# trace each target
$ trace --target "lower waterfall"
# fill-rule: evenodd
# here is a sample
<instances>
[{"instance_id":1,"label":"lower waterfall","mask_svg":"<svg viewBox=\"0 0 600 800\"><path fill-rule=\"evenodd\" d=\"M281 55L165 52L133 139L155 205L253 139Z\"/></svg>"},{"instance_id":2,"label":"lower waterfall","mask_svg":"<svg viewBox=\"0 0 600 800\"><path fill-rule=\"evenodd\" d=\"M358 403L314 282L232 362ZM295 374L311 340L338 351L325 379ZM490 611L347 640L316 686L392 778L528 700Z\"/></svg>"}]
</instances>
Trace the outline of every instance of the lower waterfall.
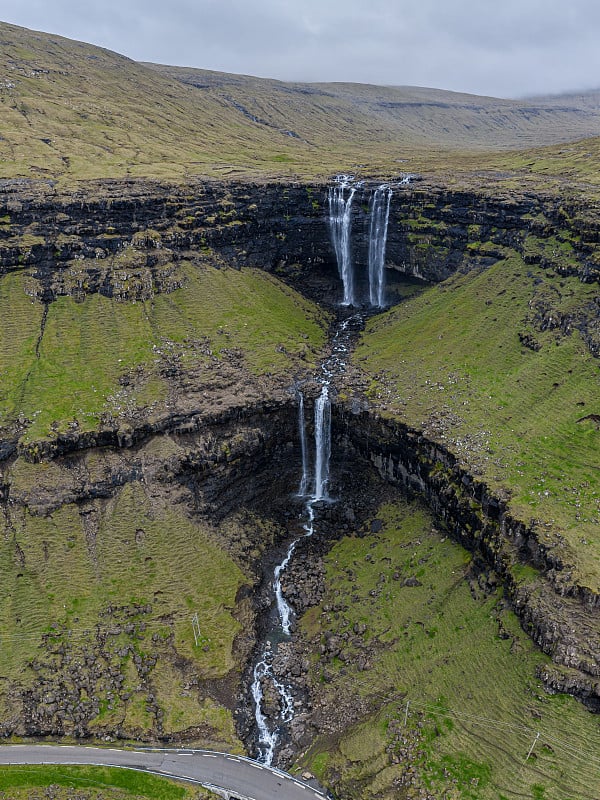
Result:
<instances>
[{"instance_id":1,"label":"lower waterfall","mask_svg":"<svg viewBox=\"0 0 600 800\"><path fill-rule=\"evenodd\" d=\"M298 418L298 424L300 437L302 460L302 474L298 492L298 496L302 497L306 496L308 490L309 478L308 446L307 441L304 408L304 395L299 391Z\"/></svg>"},{"instance_id":2,"label":"lower waterfall","mask_svg":"<svg viewBox=\"0 0 600 800\"><path fill-rule=\"evenodd\" d=\"M331 452L331 404L329 398L329 384L325 382L321 393L315 404L315 472L313 501L328 499L327 488L329 477L329 464Z\"/></svg>"},{"instance_id":3,"label":"lower waterfall","mask_svg":"<svg viewBox=\"0 0 600 800\"><path fill-rule=\"evenodd\" d=\"M315 402L314 423L314 475L310 478L310 463L303 394L298 392L298 415L299 433L302 455L302 474L298 494L305 499L303 533L289 544L284 557L274 569L272 588L278 619L278 629L272 630L259 655L252 673L251 691L258 742L257 760L267 765L272 765L281 735L294 716L294 704L292 688L278 679L273 672L273 660L277 651L277 642L291 638L294 612L283 593L282 577L301 539L312 536L315 532L315 505L321 502L332 502L328 492L331 450L331 402L329 394L333 378L345 370L352 330L363 325L363 315L355 314L341 321L333 339L331 354L322 364L320 377L321 391ZM271 724L264 710L264 682L270 683L278 698L278 718Z\"/></svg>"}]
</instances>

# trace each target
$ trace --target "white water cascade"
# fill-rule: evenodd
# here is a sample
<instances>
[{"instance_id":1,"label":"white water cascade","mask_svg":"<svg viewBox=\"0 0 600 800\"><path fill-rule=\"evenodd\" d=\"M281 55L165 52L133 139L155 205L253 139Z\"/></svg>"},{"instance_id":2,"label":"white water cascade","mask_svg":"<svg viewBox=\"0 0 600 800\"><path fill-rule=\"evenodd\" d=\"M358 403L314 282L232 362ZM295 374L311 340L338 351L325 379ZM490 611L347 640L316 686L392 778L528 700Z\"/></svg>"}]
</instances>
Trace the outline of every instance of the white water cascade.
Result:
<instances>
[{"instance_id":1,"label":"white water cascade","mask_svg":"<svg viewBox=\"0 0 600 800\"><path fill-rule=\"evenodd\" d=\"M298 413L299 417L298 422L301 446L302 464L302 475L298 491L298 495L302 497L306 496L308 490L309 480L308 446L307 442L304 409L304 395L299 391L299 409Z\"/></svg>"},{"instance_id":2,"label":"white water cascade","mask_svg":"<svg viewBox=\"0 0 600 800\"><path fill-rule=\"evenodd\" d=\"M370 219L368 265L370 304L374 307L382 308L385 303L385 286L384 273L388 223L392 190L389 185L383 184L374 191L370 203Z\"/></svg>"},{"instance_id":3,"label":"white water cascade","mask_svg":"<svg viewBox=\"0 0 600 800\"><path fill-rule=\"evenodd\" d=\"M330 231L340 277L343 284L343 297L342 304L348 306L355 305L354 286L354 278L350 242L352 201L357 187L351 183L351 178L345 175L341 175L336 178L336 184L330 187L328 193Z\"/></svg>"},{"instance_id":4,"label":"white water cascade","mask_svg":"<svg viewBox=\"0 0 600 800\"><path fill-rule=\"evenodd\" d=\"M259 751L257 760L270 766L272 763L278 738L276 730L271 731L266 717L262 710L264 697L262 686L262 679L269 678L280 697L280 718L282 723L288 723L293 717L294 709L293 698L288 688L278 681L272 671L272 655L270 647L265 651L261 660L255 665L253 673L253 680L251 689L255 707L255 716L258 732Z\"/></svg>"},{"instance_id":5,"label":"white water cascade","mask_svg":"<svg viewBox=\"0 0 600 800\"><path fill-rule=\"evenodd\" d=\"M313 502L328 499L327 488L329 477L329 466L331 451L331 405L329 397L329 383L324 383L321 393L315 404L315 473Z\"/></svg>"},{"instance_id":6,"label":"white water cascade","mask_svg":"<svg viewBox=\"0 0 600 800\"><path fill-rule=\"evenodd\" d=\"M254 704L255 721L258 733L258 747L257 760L269 766L273 763L276 747L280 737L280 729L292 720L294 715L294 706L293 697L290 687L278 680L273 671L272 663L277 644L274 631L275 648L268 639L262 653L261 657L254 667L251 691ZM274 574L273 588L281 632L286 639L291 636L291 623L293 611L284 596L281 583L281 576L288 565L300 540L298 537L289 546L282 562L275 567ZM263 680L269 680L279 698L279 712L276 725L271 728L263 709L264 699ZM307 500L306 506L307 520L303 526L305 538L314 534L314 496L310 496Z\"/></svg>"},{"instance_id":7,"label":"white water cascade","mask_svg":"<svg viewBox=\"0 0 600 800\"><path fill-rule=\"evenodd\" d=\"M293 610L283 594L282 576L290 561L300 540L315 534L315 503L330 500L328 493L329 467L331 452L331 404L329 393L331 382L334 376L344 371L348 351L351 324L363 318L357 314L342 321L334 338L331 354L322 365L321 392L315 403L314 464L314 475L311 481L303 394L298 392L299 403L298 420L302 457L302 475L298 494L306 499L305 506L306 521L303 526L304 535L293 540L288 547L284 559L274 568L273 591L278 623L271 631L253 671L251 688L256 726L258 733L258 749L257 760L267 765L272 765L282 729L294 718L294 703L291 688L278 680L273 671L273 662L278 642L291 637ZM264 697L263 684L266 680L271 683L279 699L279 712L274 725L264 712ZM307 494L309 486L313 489L311 494Z\"/></svg>"}]
</instances>

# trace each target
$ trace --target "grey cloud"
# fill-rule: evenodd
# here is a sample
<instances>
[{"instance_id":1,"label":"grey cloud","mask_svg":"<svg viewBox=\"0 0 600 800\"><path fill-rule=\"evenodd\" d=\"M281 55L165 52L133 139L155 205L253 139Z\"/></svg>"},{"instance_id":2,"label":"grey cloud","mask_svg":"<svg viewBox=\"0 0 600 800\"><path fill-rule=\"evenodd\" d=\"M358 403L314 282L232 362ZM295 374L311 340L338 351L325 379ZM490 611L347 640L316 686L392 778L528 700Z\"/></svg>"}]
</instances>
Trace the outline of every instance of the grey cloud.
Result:
<instances>
[{"instance_id":1,"label":"grey cloud","mask_svg":"<svg viewBox=\"0 0 600 800\"><path fill-rule=\"evenodd\" d=\"M477 93L510 96L600 86L600 4L595 0L499 0L490 4L481 0L279 0L170 0L106 0L100 4L69 0L0 0L0 16L7 21L90 41L138 59L246 73L289 80L338 81L425 85Z\"/></svg>"}]
</instances>

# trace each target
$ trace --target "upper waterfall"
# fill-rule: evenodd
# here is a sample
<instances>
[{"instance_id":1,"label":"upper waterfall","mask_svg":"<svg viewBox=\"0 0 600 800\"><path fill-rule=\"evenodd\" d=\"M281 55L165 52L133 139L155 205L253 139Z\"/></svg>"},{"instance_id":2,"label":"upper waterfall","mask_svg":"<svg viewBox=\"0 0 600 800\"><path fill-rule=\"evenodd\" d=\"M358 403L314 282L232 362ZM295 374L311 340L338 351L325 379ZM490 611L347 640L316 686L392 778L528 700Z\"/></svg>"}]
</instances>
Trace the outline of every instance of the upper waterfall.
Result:
<instances>
[{"instance_id":1,"label":"upper waterfall","mask_svg":"<svg viewBox=\"0 0 600 800\"><path fill-rule=\"evenodd\" d=\"M388 184L382 184L373 193L370 203L370 222L368 259L369 293L371 306L382 308L385 304L385 278L384 273L388 223L392 190Z\"/></svg>"},{"instance_id":2,"label":"upper waterfall","mask_svg":"<svg viewBox=\"0 0 600 800\"><path fill-rule=\"evenodd\" d=\"M352 221L352 204L356 191L363 184L354 182L352 176L338 174L333 185L328 189L329 226L339 274L343 284L343 296L342 305L355 306L360 304L356 297L355 282L355 270L352 257L351 237ZM385 256L391 199L393 192L390 184L382 184L372 192L369 203L368 269L369 301L370 307L383 308L385 304Z\"/></svg>"},{"instance_id":3,"label":"upper waterfall","mask_svg":"<svg viewBox=\"0 0 600 800\"><path fill-rule=\"evenodd\" d=\"M343 305L355 305L354 280L350 241L352 201L357 187L352 182L348 175L337 176L335 185L329 188L328 196L329 208L329 225L339 273L343 284Z\"/></svg>"}]
</instances>

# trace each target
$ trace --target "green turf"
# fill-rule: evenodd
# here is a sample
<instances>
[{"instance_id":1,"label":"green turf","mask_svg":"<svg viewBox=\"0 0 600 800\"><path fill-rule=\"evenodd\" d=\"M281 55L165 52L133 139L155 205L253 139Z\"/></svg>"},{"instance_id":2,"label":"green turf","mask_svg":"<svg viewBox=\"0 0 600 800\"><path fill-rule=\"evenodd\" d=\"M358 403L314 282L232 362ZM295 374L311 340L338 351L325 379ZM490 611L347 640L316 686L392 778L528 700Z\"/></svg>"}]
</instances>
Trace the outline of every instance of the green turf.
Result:
<instances>
[{"instance_id":1,"label":"green turf","mask_svg":"<svg viewBox=\"0 0 600 800\"><path fill-rule=\"evenodd\" d=\"M118 416L129 408L164 403L169 393L169 380L160 375L166 358L176 362L183 371L201 371L197 384L213 381L224 353L231 349L242 356L238 371L245 369L252 381L266 374L279 375L310 369L325 341L325 318L314 305L271 276L257 269L238 270L208 266L196 267L184 262L179 266L186 285L169 294L159 295L147 302L119 302L94 293L79 302L70 297L60 297L49 305L45 319L42 305L26 293L28 277L17 272L0 279L0 425L21 416L30 422L21 440L31 442L76 425L79 431L96 429L103 414ZM135 388L124 389L119 381L133 373Z\"/></svg>"},{"instance_id":2,"label":"green turf","mask_svg":"<svg viewBox=\"0 0 600 800\"><path fill-rule=\"evenodd\" d=\"M339 540L326 557L327 590L320 606L307 613L300 624L316 651L325 631L344 638L344 661L313 658L312 670L325 730L341 709L363 698L363 711L340 731L319 734L302 762L330 783L339 797L363 798L378 797L410 798L420 796L410 781L429 790L435 798L534 799L541 786L546 800L590 800L600 782L600 721L569 696L548 696L535 676L536 667L547 662L522 631L497 590L483 591L467 552L434 529L427 513L418 506L384 505L376 516L385 523L381 533ZM527 752L539 732L533 758L526 762Z\"/></svg>"},{"instance_id":3,"label":"green turf","mask_svg":"<svg viewBox=\"0 0 600 800\"><path fill-rule=\"evenodd\" d=\"M558 543L567 563L575 564L577 580L597 591L600 582L600 491L598 487L600 431L594 421L581 419L599 411L600 384L597 363L581 339L575 322L568 336L557 329L541 330L535 319L539 309L550 308L549 316L566 318L593 301L597 287L526 264L515 254L486 269L457 275L369 322L354 360L368 376L368 394L376 407L443 442L473 474L481 476L494 490L509 498L510 509L523 521L540 520L542 538L547 524L549 540L557 545L556 533L564 536L564 544ZM524 345L518 335L529 337L538 350Z\"/></svg>"},{"instance_id":4,"label":"green turf","mask_svg":"<svg viewBox=\"0 0 600 800\"><path fill-rule=\"evenodd\" d=\"M0 800L32 800L37 797L52 798L52 800L103 800L188 800L212 797L210 793L203 789L187 787L167 779L137 771L124 769L97 767L47 766L4 766L0 768ZM39 795L35 790L51 787Z\"/></svg>"},{"instance_id":5,"label":"green turf","mask_svg":"<svg viewBox=\"0 0 600 800\"><path fill-rule=\"evenodd\" d=\"M98 735L119 725L130 735L146 736L157 732L157 721L149 706L161 709L163 729L174 732L197 728L192 738L223 749L240 750L231 712L202 691L203 682L222 678L238 667L234 654L234 641L241 628L237 591L250 580L218 543L215 532L191 521L175 506L154 503L140 482L126 485L111 501L90 506L83 515L75 505L65 505L47 517L34 516L25 510L15 511L1 520L0 566L4 578L0 590L0 636L5 645L0 650L0 697L5 710L4 721L17 726L21 712L15 702L15 685L44 687L42 696L64 692L76 706L91 709L86 715ZM100 671L91 668L78 678L71 665L83 662L92 653ZM196 645L191 620L197 613L202 636ZM67 731L72 730L72 713L67 713ZM119 685L110 678L116 674L124 676Z\"/></svg>"}]
</instances>

